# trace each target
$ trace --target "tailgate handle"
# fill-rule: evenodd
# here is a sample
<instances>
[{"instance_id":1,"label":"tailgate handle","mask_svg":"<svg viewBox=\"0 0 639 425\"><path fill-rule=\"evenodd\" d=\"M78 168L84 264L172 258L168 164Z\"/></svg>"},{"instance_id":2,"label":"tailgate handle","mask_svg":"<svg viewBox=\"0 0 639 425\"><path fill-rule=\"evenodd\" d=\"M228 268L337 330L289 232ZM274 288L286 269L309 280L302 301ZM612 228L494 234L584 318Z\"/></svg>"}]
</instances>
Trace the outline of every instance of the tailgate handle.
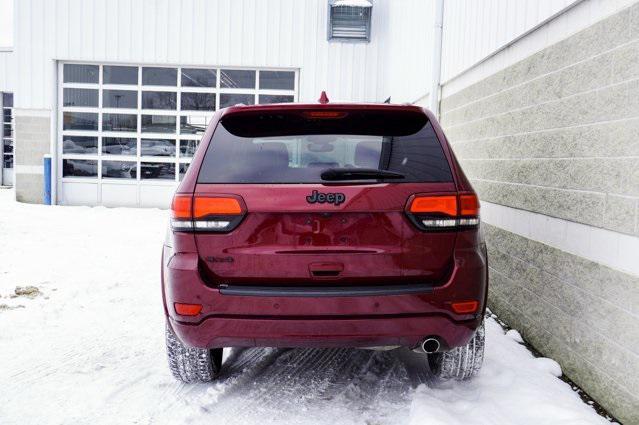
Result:
<instances>
[{"instance_id":1,"label":"tailgate handle","mask_svg":"<svg viewBox=\"0 0 639 425\"><path fill-rule=\"evenodd\" d=\"M309 266L309 270L312 276L316 278L331 278L338 277L344 268L343 264L339 263L311 263Z\"/></svg>"}]
</instances>

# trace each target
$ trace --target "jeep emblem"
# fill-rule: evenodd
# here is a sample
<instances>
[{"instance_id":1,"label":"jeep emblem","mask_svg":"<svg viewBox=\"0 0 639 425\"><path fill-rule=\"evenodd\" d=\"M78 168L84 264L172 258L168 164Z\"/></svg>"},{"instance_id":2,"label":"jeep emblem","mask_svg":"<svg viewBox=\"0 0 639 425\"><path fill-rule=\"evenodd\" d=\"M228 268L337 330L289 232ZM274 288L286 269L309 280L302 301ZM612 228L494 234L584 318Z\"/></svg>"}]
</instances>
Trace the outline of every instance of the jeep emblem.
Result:
<instances>
[{"instance_id":1,"label":"jeep emblem","mask_svg":"<svg viewBox=\"0 0 639 425\"><path fill-rule=\"evenodd\" d=\"M319 203L321 204L326 203L331 203L337 206L344 202L346 198L345 194L341 193L323 193L316 191L318 190L314 190L310 195L306 197L306 201L310 204Z\"/></svg>"}]
</instances>

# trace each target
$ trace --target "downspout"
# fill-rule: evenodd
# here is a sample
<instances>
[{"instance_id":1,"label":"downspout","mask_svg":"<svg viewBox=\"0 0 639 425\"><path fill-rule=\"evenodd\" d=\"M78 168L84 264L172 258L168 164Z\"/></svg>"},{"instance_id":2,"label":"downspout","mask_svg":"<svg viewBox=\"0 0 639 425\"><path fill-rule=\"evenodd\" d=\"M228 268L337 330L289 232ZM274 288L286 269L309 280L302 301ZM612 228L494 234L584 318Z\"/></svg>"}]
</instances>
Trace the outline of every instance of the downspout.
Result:
<instances>
[{"instance_id":1,"label":"downspout","mask_svg":"<svg viewBox=\"0 0 639 425\"><path fill-rule=\"evenodd\" d=\"M432 82L430 91L429 108L434 115L439 119L439 105L441 74L442 46L444 1L444 0L435 0L435 11L433 31L432 68Z\"/></svg>"}]
</instances>

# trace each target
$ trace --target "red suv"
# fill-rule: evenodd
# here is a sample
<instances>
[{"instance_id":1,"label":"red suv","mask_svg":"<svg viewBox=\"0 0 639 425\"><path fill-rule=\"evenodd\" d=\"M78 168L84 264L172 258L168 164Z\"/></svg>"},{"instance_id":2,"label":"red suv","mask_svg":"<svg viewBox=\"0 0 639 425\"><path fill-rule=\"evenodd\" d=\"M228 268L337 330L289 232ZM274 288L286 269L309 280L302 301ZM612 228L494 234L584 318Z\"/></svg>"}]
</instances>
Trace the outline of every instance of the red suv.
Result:
<instances>
[{"instance_id":1,"label":"red suv","mask_svg":"<svg viewBox=\"0 0 639 425\"><path fill-rule=\"evenodd\" d=\"M487 294L487 253L479 227L479 201L456 160L437 121L429 111L411 105L322 103L237 106L218 111L211 120L190 166L173 199L170 229L163 251L162 282L169 366L175 377L185 382L212 381L220 371L223 347L352 347L373 348L406 347L424 354L424 366L441 378L469 379L482 365L484 341L483 320Z\"/></svg>"}]
</instances>

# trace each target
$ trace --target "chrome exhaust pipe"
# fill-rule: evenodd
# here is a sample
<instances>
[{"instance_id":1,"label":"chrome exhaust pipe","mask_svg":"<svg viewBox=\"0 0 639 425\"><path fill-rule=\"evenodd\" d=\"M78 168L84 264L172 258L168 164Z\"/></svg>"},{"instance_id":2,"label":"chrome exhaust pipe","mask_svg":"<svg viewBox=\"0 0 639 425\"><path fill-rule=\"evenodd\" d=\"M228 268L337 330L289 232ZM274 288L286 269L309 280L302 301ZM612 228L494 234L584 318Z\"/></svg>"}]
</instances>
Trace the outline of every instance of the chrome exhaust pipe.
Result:
<instances>
[{"instance_id":1,"label":"chrome exhaust pipe","mask_svg":"<svg viewBox=\"0 0 639 425\"><path fill-rule=\"evenodd\" d=\"M425 353L429 354L437 352L441 348L440 343L436 338L427 338L422 342L421 347L422 351Z\"/></svg>"}]
</instances>

